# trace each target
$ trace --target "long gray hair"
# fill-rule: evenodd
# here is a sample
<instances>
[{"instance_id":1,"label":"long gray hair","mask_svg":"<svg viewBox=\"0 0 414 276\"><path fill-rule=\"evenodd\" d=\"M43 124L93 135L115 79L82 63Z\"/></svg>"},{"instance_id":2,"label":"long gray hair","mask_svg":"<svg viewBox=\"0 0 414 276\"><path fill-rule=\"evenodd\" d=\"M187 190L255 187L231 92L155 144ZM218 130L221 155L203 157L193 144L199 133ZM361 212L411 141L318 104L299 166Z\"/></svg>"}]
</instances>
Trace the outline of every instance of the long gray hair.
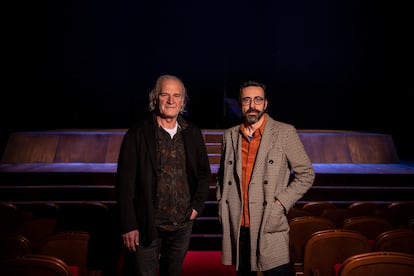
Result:
<instances>
[{"instance_id":1,"label":"long gray hair","mask_svg":"<svg viewBox=\"0 0 414 276\"><path fill-rule=\"evenodd\" d=\"M160 93L162 92L162 86L164 81L169 80L175 80L180 82L182 86L183 98L184 100L180 112L182 115L186 110L186 106L188 98L185 86L181 79L175 76L171 75L163 75L159 77L158 78L154 87L149 94L149 103L148 107L151 112L157 112L157 111L159 100L158 98Z\"/></svg>"}]
</instances>

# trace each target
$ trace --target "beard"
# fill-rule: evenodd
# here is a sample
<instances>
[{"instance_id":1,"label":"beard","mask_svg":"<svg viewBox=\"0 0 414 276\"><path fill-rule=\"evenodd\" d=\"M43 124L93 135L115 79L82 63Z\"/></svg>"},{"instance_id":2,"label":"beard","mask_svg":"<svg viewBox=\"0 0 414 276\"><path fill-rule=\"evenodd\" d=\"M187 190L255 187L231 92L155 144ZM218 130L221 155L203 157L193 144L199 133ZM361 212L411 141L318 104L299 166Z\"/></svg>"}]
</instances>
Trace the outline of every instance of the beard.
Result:
<instances>
[{"instance_id":1,"label":"beard","mask_svg":"<svg viewBox=\"0 0 414 276\"><path fill-rule=\"evenodd\" d=\"M243 114L244 120L248 125L251 125L259 121L262 116L263 116L264 112L265 111L260 111L256 109L249 109Z\"/></svg>"}]
</instances>

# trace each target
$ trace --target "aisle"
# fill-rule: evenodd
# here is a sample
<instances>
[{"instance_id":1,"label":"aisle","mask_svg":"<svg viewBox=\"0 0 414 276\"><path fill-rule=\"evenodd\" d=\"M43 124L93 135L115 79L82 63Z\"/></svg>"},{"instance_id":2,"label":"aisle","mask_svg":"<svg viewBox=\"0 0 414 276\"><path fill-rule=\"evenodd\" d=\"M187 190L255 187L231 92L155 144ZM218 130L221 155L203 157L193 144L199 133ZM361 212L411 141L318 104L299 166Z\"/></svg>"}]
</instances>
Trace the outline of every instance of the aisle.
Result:
<instances>
[{"instance_id":1,"label":"aisle","mask_svg":"<svg viewBox=\"0 0 414 276\"><path fill-rule=\"evenodd\" d=\"M189 251L184 262L183 271L183 276L231 276L236 275L233 266L228 266L221 264L221 251Z\"/></svg>"}]
</instances>

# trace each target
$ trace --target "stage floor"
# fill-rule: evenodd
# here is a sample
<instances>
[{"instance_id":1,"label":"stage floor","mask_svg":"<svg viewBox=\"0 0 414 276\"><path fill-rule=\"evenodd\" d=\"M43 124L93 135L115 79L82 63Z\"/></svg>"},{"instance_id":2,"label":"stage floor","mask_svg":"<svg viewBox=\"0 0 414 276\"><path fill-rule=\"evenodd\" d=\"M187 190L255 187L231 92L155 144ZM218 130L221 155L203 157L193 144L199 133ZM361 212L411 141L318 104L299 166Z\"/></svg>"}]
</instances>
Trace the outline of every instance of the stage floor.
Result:
<instances>
[{"instance_id":1,"label":"stage floor","mask_svg":"<svg viewBox=\"0 0 414 276\"><path fill-rule=\"evenodd\" d=\"M81 173L116 173L117 165L116 163L21 163L19 164L0 164L0 172L19 173L19 172L60 173L58 172L66 173L70 172ZM414 174L414 163L410 162L400 162L402 163L378 164L366 164L344 163L314 163L313 165L314 169L317 174ZM211 169L213 174L217 173L219 165L217 164L212 164Z\"/></svg>"}]
</instances>

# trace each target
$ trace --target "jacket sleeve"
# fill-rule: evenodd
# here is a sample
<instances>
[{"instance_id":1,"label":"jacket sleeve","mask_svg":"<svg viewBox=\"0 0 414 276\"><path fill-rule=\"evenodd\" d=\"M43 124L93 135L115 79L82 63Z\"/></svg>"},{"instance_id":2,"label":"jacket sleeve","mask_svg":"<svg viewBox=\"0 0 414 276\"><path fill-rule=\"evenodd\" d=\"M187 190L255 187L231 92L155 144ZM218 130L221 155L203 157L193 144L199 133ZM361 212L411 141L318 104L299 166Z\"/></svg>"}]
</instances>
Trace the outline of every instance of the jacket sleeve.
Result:
<instances>
[{"instance_id":1,"label":"jacket sleeve","mask_svg":"<svg viewBox=\"0 0 414 276\"><path fill-rule=\"evenodd\" d=\"M276 196L277 198L282 204L287 212L312 186L315 178L315 173L311 161L295 128L287 124L285 136L285 152L292 174L290 181L287 188Z\"/></svg>"},{"instance_id":2,"label":"jacket sleeve","mask_svg":"<svg viewBox=\"0 0 414 276\"><path fill-rule=\"evenodd\" d=\"M125 233L137 229L137 222L135 212L134 203L136 176L137 172L136 171L138 159L136 155L137 149L137 140L136 131L128 130L122 142L118 159L116 186L116 192L121 231L123 233Z\"/></svg>"},{"instance_id":3,"label":"jacket sleeve","mask_svg":"<svg viewBox=\"0 0 414 276\"><path fill-rule=\"evenodd\" d=\"M207 152L205 142L201 130L193 124L191 134L187 137L191 139L186 141L188 164L188 171L190 184L190 188L192 197L191 205L200 215L204 208L205 202L209 196L209 191L211 179L211 170Z\"/></svg>"}]
</instances>

